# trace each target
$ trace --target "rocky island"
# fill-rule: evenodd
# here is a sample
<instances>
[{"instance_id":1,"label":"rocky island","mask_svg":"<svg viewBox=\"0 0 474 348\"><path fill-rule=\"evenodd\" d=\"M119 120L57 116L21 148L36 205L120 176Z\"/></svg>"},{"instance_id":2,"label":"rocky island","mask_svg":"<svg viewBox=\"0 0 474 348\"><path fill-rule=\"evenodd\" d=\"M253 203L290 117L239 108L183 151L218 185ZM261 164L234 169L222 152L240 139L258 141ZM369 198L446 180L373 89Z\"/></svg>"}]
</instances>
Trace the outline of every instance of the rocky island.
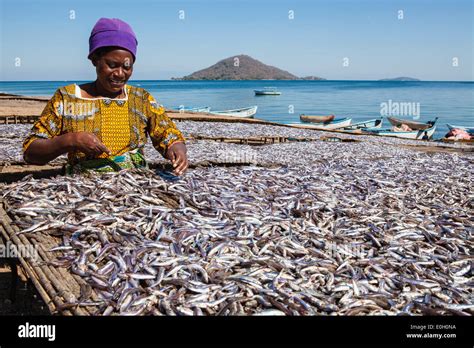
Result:
<instances>
[{"instance_id":1,"label":"rocky island","mask_svg":"<svg viewBox=\"0 0 474 348\"><path fill-rule=\"evenodd\" d=\"M325 80L321 77L311 76L300 78L288 72L273 66L267 65L247 55L242 54L224 59L209 67L195 72L181 78L172 78L172 80Z\"/></svg>"}]
</instances>

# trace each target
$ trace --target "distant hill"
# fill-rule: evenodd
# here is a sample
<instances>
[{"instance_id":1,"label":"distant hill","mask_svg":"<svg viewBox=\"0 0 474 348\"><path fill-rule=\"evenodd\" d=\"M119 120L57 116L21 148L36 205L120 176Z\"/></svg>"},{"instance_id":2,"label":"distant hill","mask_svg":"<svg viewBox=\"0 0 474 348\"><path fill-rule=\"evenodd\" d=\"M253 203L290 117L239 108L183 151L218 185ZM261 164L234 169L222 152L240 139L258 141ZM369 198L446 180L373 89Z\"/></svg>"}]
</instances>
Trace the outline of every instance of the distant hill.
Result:
<instances>
[{"instance_id":1,"label":"distant hill","mask_svg":"<svg viewBox=\"0 0 474 348\"><path fill-rule=\"evenodd\" d=\"M296 80L301 79L296 76L288 72L272 66L263 63L247 55L238 55L224 59L209 67L195 72L181 78L171 78L174 80ZM318 80L322 78L312 76L304 79Z\"/></svg>"},{"instance_id":2,"label":"distant hill","mask_svg":"<svg viewBox=\"0 0 474 348\"><path fill-rule=\"evenodd\" d=\"M420 81L419 79L408 77L398 77L396 78L387 78L379 80L380 81Z\"/></svg>"},{"instance_id":3,"label":"distant hill","mask_svg":"<svg viewBox=\"0 0 474 348\"><path fill-rule=\"evenodd\" d=\"M320 77L314 76L309 76L300 78L302 80L325 80L325 79Z\"/></svg>"}]
</instances>

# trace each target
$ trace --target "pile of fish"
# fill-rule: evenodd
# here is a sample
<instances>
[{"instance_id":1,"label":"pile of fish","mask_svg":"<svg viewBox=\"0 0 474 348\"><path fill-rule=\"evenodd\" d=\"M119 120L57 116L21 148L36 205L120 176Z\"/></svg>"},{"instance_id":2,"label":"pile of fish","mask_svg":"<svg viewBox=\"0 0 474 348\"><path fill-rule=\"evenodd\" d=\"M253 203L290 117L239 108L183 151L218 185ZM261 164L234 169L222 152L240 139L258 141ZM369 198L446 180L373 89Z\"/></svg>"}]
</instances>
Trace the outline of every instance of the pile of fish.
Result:
<instances>
[{"instance_id":1,"label":"pile of fish","mask_svg":"<svg viewBox=\"0 0 474 348\"><path fill-rule=\"evenodd\" d=\"M371 162L375 161L379 162L388 161L398 167L397 161L416 164L418 160L442 159L448 166L451 161L455 161L459 158L474 159L473 152L453 153L426 153L411 148L376 142L328 142L324 141L308 142L292 142L258 146L245 145L201 140L197 141L188 141L187 145L189 162L194 165L209 163L214 164L252 164L262 166L285 165L299 165L304 164L311 166L315 164L342 160L351 162L351 165L364 165L366 161ZM146 158L151 162L158 163L167 161L148 143L145 149Z\"/></svg>"},{"instance_id":2,"label":"pile of fish","mask_svg":"<svg viewBox=\"0 0 474 348\"><path fill-rule=\"evenodd\" d=\"M26 125L1 125L0 140L0 165L4 165L10 163L14 163L23 161L22 156L21 150L21 146L23 141L26 137L28 132ZM30 126L27 128L31 128L31 124Z\"/></svg>"},{"instance_id":3,"label":"pile of fish","mask_svg":"<svg viewBox=\"0 0 474 348\"><path fill-rule=\"evenodd\" d=\"M364 144L357 147L356 143L320 145L317 149L326 148L334 152L334 146L340 151L347 151L352 154L356 153L367 145L375 149L404 145L431 146L437 146L437 143L394 138L356 135L286 127L256 124L207 122L177 121L177 126L188 140L187 144L190 151L190 162L201 162L205 156L207 161L218 161L215 150L223 152L240 148L237 152L248 151L249 146L226 144L211 142L197 142L190 140L194 136L203 136L220 138L225 137L239 137L243 138L264 136L304 138L337 137L343 139L359 140ZM31 129L31 125L0 125L2 131L0 135L0 165L23 163L21 144ZM145 147L148 160L162 162L163 158L152 146L150 140ZM469 145L460 143L447 144L443 142L442 147L454 148L469 147ZM65 164L66 156L61 156L49 163L54 164ZM265 151L260 151L263 155L268 149L272 150L278 147L272 145L261 147ZM298 148L308 147L306 142L301 145L294 145ZM289 154L282 156L291 159ZM257 147L252 148L256 151L260 149ZM362 153L368 153L367 149ZM269 162L263 158L263 162Z\"/></svg>"},{"instance_id":4,"label":"pile of fish","mask_svg":"<svg viewBox=\"0 0 474 348\"><path fill-rule=\"evenodd\" d=\"M6 166L14 164L24 163L23 159L22 146L23 142L31 131L32 125L22 124L10 124L6 125L0 125L0 166ZM66 162L66 154L50 162L52 164L61 164Z\"/></svg>"},{"instance_id":5,"label":"pile of fish","mask_svg":"<svg viewBox=\"0 0 474 348\"><path fill-rule=\"evenodd\" d=\"M195 168L179 179L167 173L147 171L131 171L82 177L28 178L8 185L0 184L2 196L24 235L47 234L56 240L57 246L50 251L52 265L65 268L84 279L100 300L93 300L86 291L74 305L96 308L96 315L450 315L472 315L474 311L472 272L473 260L472 254L474 226L472 158L453 154L425 154L402 149L353 144L321 143L271 145L259 148L256 163L266 156L280 164L265 167L254 165ZM222 151L239 148L221 143ZM347 146L348 151L336 151L335 147ZM199 156L197 147L189 156ZM199 142L202 148L208 148L208 144Z\"/></svg>"}]
</instances>

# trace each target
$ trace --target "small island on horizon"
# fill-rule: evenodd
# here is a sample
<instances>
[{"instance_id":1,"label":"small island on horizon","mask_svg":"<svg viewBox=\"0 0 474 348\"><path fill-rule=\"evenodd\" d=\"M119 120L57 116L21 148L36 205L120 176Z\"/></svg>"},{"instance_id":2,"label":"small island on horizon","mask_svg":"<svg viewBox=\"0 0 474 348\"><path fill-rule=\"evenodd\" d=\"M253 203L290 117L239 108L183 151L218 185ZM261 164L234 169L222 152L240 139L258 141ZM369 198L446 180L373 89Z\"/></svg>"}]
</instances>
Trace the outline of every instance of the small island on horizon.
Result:
<instances>
[{"instance_id":1,"label":"small island on horizon","mask_svg":"<svg viewBox=\"0 0 474 348\"><path fill-rule=\"evenodd\" d=\"M395 78L386 78L378 80L379 81L422 81L418 79L417 78L407 77L397 77Z\"/></svg>"},{"instance_id":2,"label":"small island on horizon","mask_svg":"<svg viewBox=\"0 0 474 348\"><path fill-rule=\"evenodd\" d=\"M177 80L181 81L186 80L326 80L323 78L315 76L298 77L286 71L273 66L267 65L247 55L241 54L224 59L211 66L180 78L171 78L171 80Z\"/></svg>"}]
</instances>

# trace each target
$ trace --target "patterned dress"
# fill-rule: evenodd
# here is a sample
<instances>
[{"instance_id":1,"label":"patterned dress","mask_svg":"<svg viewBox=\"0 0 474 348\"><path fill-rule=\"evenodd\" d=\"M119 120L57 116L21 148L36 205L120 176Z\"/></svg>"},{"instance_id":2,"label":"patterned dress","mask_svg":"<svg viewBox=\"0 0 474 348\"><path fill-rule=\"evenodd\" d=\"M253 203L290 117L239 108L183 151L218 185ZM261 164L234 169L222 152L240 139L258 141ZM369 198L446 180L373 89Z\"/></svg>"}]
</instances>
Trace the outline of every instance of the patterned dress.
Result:
<instances>
[{"instance_id":1,"label":"patterned dress","mask_svg":"<svg viewBox=\"0 0 474 348\"><path fill-rule=\"evenodd\" d=\"M126 97L122 99L96 98L84 98L80 96L79 86L72 84L67 86L59 88L48 102L39 119L33 126L31 134L27 137L23 144L23 152L27 149L34 140L50 138L71 132L87 132L94 133L103 144L110 150L111 155L103 154L93 159L87 158L85 154L78 151L68 153L68 171L81 171L81 169L105 169L101 171L117 170L134 166L141 166L146 164L143 155L143 149L149 135L152 140L153 146L164 156L168 148L176 142L184 142L184 137L171 120L167 117L164 107L158 104L154 98L144 89L128 85L125 86Z\"/></svg>"}]
</instances>

